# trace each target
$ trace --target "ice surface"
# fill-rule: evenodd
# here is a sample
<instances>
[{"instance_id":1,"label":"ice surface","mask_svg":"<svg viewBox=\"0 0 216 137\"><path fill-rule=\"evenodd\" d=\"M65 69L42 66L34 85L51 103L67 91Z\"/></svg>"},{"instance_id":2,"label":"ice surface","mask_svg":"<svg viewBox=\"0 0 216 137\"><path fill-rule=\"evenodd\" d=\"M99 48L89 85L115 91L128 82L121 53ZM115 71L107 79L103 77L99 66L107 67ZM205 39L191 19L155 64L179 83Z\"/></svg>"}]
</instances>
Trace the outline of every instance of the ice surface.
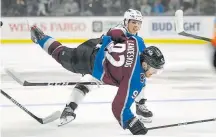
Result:
<instances>
[{"instance_id":1,"label":"ice surface","mask_svg":"<svg viewBox=\"0 0 216 137\"><path fill-rule=\"evenodd\" d=\"M154 112L153 122L150 124L146 124L146 127L150 127L189 121L216 118L216 76L210 65L210 59L211 53L209 49L206 45L179 45L175 46L171 45L159 45L165 55L167 64L163 73L148 80L146 90L146 96L148 99L147 106ZM4 137L89 137L112 137L131 136L130 132L122 129L114 118L111 109L111 102L116 93L116 88L109 86L101 86L98 89L95 85L95 90L88 94L76 112L78 116L74 122L62 127L57 127L59 120L49 124L42 125L37 122L3 96L0 97L1 101L1 136ZM57 110L62 110L70 94L72 87L22 87L12 79L5 73L3 68L12 68L19 72L23 77L33 81L62 81L77 80L74 75L65 70L43 51L35 45L2 45L0 51L2 68L1 69L1 88L32 112L37 116L44 117ZM206 137L216 137L216 121L211 122L182 126L149 131L146 137ZM134 110L134 106L131 108Z\"/></svg>"}]
</instances>

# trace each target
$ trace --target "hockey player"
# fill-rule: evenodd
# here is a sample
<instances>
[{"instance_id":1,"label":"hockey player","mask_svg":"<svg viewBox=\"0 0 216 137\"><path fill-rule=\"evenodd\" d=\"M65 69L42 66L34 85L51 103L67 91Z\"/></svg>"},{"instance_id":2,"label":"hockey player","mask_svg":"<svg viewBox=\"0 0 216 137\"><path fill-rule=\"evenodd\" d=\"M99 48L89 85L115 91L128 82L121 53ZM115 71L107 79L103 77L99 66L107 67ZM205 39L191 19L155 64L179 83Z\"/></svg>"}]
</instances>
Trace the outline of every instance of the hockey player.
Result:
<instances>
[{"instance_id":1,"label":"hockey player","mask_svg":"<svg viewBox=\"0 0 216 137\"><path fill-rule=\"evenodd\" d=\"M137 35L137 34L141 27L142 23L142 16L140 12L136 10L130 9L125 12L123 22L115 27L109 30L105 35L110 36L112 40L116 43L120 43L125 41L130 36ZM76 115L74 111L75 111L77 107L84 97L80 92L78 88L80 88L80 87L79 83L72 91L71 95L66 106L66 107L63 112L61 118L61 123L67 123L71 121L76 118L75 117ZM135 98L136 106L136 114L145 122L151 122L152 112L148 110L145 104L146 100L144 97L144 89L146 88L143 88L141 93ZM87 45L91 47L92 48L96 46L99 47L102 45L98 44L100 40L98 39L91 39L81 44L85 46ZM89 81L93 80L91 76L87 75L83 76L85 77L82 77L80 82ZM65 111L70 111L68 110L72 109L73 113L68 116L67 116ZM72 68L71 67L69 63L69 66L63 65L67 69L71 71L75 71L70 69ZM89 86L85 85L89 93L91 90L91 86ZM145 47L141 47L142 52L144 48ZM81 73L86 75L86 72ZM91 53L91 49L90 52L88 53Z\"/></svg>"},{"instance_id":2,"label":"hockey player","mask_svg":"<svg viewBox=\"0 0 216 137\"><path fill-rule=\"evenodd\" d=\"M110 29L105 35L110 36L113 41L117 43L120 43L126 40L127 38L128 37L132 35L137 35L139 30L141 29L142 21L143 17L140 11L132 9L128 9L124 14L124 21L115 27ZM136 112L144 122L151 122L151 118L153 115L153 113L147 109L146 105L145 104L146 100L144 97L144 92L145 88L143 88L142 92L137 96L135 100L136 104ZM142 46L141 49L144 49Z\"/></svg>"},{"instance_id":3,"label":"hockey player","mask_svg":"<svg viewBox=\"0 0 216 137\"><path fill-rule=\"evenodd\" d=\"M121 43L117 43L113 42L110 36L103 36L102 41L102 45L99 49L94 47L90 41L85 42L76 48L69 48L63 45L51 37L44 34L40 29L35 26L31 27L31 36L33 41L38 44L50 55L65 68L75 73L86 74L92 75L96 79L91 79L101 81L107 84L117 86L118 90L116 95L112 103L112 110L115 117L123 129L129 129L133 135L137 135L146 134L148 130L140 120L131 112L130 108L135 99L141 91L145 85L145 77L150 77L158 72L164 67L165 61L162 53L158 48L153 46L146 48L141 37L134 35L129 36L125 41ZM77 84L74 89L77 89L74 99L80 100L80 98L83 98L89 91L87 86L81 84ZM75 114L73 110L77 107L77 104L73 102L70 102L65 109L62 114L68 118L70 117L74 118ZM97 41L97 39L92 41Z\"/></svg>"},{"instance_id":4,"label":"hockey player","mask_svg":"<svg viewBox=\"0 0 216 137\"><path fill-rule=\"evenodd\" d=\"M134 99L137 99L145 84L145 77L149 77L153 74L157 73L160 69L162 69L165 62L162 54L158 48L154 47L145 48L143 41L137 34L141 26L142 16L138 11L132 10L128 10L125 14L124 26L121 28L119 27L111 30L106 34L110 37L104 36L102 39L102 44L98 50L95 46L99 43L99 39L91 39L83 43L76 48L68 48L52 38L44 34L40 29L35 26L31 27L31 32L32 40L38 44L66 69L75 73L94 75L94 79L91 75L89 80L97 81L100 80L107 84L113 85L119 87L119 89L112 105L113 113L116 118L124 129L127 128L134 134L145 134L147 131L142 122L134 116L130 110L130 107L134 101ZM78 83L73 90L71 98L61 116L62 124L69 122L74 119L76 115L74 111L81 100L89 91L89 87ZM141 110L145 108L143 99L136 104L137 108Z\"/></svg>"},{"instance_id":5,"label":"hockey player","mask_svg":"<svg viewBox=\"0 0 216 137\"><path fill-rule=\"evenodd\" d=\"M147 134L147 129L142 122L137 118L134 115L131 111L130 108L136 97L140 93L142 89L145 85L145 77L150 77L158 72L164 67L165 61L163 55L159 49L153 46L147 48L146 49L142 39L138 36L130 36L127 40L122 43L115 43L111 40L110 36L103 36L102 41L102 46L98 49L87 44L89 43L82 44L76 48L69 48L63 45L51 37L46 35L38 28L35 26L31 28L31 32L32 38L34 42L39 44L43 49L65 68L75 73L86 74L91 74L94 78L107 84L112 85L119 87L116 95L112 103L112 110L115 117L123 128L124 129L129 129L133 135ZM74 102L70 102L61 115L74 118L75 116L73 111L77 106ZM76 95L75 99L79 99L84 97L89 91L86 86L81 84L77 84L75 88L80 93Z\"/></svg>"}]
</instances>

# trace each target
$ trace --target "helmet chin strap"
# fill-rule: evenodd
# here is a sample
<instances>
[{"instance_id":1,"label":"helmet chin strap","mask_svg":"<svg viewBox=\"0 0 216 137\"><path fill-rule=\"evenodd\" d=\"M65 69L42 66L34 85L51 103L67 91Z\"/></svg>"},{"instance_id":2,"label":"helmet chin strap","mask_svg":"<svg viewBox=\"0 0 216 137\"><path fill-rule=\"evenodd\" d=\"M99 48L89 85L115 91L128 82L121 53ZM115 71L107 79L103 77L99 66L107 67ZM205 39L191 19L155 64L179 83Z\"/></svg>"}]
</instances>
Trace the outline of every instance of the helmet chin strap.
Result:
<instances>
[{"instance_id":1,"label":"helmet chin strap","mask_svg":"<svg viewBox=\"0 0 216 137\"><path fill-rule=\"evenodd\" d=\"M126 28L129 33L128 27L130 26L128 26L129 20L128 19L124 19L124 25Z\"/></svg>"}]
</instances>

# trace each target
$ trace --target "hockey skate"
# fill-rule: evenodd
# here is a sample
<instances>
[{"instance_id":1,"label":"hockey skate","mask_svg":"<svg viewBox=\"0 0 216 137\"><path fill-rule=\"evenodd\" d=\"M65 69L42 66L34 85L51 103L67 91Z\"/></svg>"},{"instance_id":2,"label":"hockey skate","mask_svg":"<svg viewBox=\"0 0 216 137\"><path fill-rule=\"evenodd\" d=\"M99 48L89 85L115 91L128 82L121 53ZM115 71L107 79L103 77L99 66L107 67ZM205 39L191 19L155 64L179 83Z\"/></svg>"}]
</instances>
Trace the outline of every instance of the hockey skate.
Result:
<instances>
[{"instance_id":1,"label":"hockey skate","mask_svg":"<svg viewBox=\"0 0 216 137\"><path fill-rule=\"evenodd\" d=\"M146 100L147 99L142 99L138 102L136 102L136 113L141 121L145 123L151 123L152 121L152 119L151 119L153 115L153 113L149 110L147 108L145 104Z\"/></svg>"},{"instance_id":2,"label":"hockey skate","mask_svg":"<svg viewBox=\"0 0 216 137\"><path fill-rule=\"evenodd\" d=\"M60 117L60 124L57 126L62 126L66 124L67 124L72 121L76 118L76 113L75 115L74 110L69 106L71 105L66 105L66 106L63 111Z\"/></svg>"},{"instance_id":3,"label":"hockey skate","mask_svg":"<svg viewBox=\"0 0 216 137\"><path fill-rule=\"evenodd\" d=\"M31 26L31 39L34 43L38 44L38 40L41 40L45 37L47 36L42 32L44 31L40 30L37 26Z\"/></svg>"}]
</instances>

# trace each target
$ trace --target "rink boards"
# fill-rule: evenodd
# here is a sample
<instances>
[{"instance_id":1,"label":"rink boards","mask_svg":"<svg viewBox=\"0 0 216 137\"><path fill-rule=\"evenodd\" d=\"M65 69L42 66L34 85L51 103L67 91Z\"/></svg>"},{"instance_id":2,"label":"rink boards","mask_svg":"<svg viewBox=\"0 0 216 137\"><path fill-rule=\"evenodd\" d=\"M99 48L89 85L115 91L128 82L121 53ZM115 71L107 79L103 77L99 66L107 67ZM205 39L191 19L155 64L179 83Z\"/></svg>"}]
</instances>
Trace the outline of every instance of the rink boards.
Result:
<instances>
[{"instance_id":1,"label":"rink boards","mask_svg":"<svg viewBox=\"0 0 216 137\"><path fill-rule=\"evenodd\" d=\"M90 38L94 38L99 37L103 34L107 32L110 28L115 26L123 21L123 17L57 17L33 17L35 18L25 17L18 18L3 17L2 20L4 22L4 26L1 27L2 36L1 43L8 44L28 44L32 43L30 37L29 26L32 24L36 24L40 28L47 34L55 38L64 43L68 43L72 44L76 43L80 43ZM143 37L146 43L155 43L176 44L204 44L205 42L192 39L186 37L180 36L175 32L174 16L165 16L161 17L144 17L141 30L140 29L139 35ZM184 19L184 28L186 32L211 38L214 32L214 17L212 16L204 17L206 16L185 16Z\"/></svg>"}]
</instances>

